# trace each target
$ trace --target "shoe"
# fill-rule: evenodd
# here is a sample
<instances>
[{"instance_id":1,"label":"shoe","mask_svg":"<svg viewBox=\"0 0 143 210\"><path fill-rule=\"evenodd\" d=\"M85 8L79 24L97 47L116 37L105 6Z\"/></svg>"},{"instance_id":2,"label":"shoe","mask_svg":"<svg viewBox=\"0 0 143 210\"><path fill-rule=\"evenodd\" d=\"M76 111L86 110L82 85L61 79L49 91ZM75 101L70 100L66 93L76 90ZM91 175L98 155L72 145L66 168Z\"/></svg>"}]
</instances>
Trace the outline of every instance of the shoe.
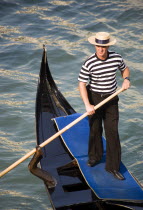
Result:
<instances>
[{"instance_id":1,"label":"shoe","mask_svg":"<svg viewBox=\"0 0 143 210\"><path fill-rule=\"evenodd\" d=\"M124 176L119 172L115 170L112 171L108 170L107 169L108 172L114 175L114 177L120 180L125 180Z\"/></svg>"},{"instance_id":2,"label":"shoe","mask_svg":"<svg viewBox=\"0 0 143 210\"><path fill-rule=\"evenodd\" d=\"M91 167L95 166L95 165L99 162L93 159L89 159L87 163L87 165Z\"/></svg>"}]
</instances>

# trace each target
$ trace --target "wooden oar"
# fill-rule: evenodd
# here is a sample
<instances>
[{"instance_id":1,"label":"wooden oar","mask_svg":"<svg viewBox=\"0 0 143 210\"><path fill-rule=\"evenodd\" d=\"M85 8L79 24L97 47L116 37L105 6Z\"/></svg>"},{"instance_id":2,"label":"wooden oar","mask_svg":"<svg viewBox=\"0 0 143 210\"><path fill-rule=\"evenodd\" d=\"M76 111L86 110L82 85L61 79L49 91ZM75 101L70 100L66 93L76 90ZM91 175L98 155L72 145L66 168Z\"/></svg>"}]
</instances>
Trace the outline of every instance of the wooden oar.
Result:
<instances>
[{"instance_id":1,"label":"wooden oar","mask_svg":"<svg viewBox=\"0 0 143 210\"><path fill-rule=\"evenodd\" d=\"M52 136L46 140L41 144L39 146L42 148L43 147L52 141L63 133L76 124L83 119L88 115L88 112L85 113L72 122L62 129ZM0 177L1 177L13 169L28 158L36 152L36 148L35 148L32 150L24 156L11 165L3 171L0 173ZM111 95L101 102L94 107L95 110L102 106L103 105L114 97L120 93L125 89L122 88L120 89L113 94Z\"/></svg>"}]
</instances>

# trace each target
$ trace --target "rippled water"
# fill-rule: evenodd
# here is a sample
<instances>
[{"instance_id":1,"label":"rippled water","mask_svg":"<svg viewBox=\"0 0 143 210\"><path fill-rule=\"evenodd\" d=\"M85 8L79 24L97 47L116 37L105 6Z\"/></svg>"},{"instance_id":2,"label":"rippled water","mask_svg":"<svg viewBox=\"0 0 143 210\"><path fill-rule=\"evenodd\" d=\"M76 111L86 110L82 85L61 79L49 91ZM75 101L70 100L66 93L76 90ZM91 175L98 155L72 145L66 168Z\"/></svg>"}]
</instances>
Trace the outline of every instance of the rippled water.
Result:
<instances>
[{"instance_id":1,"label":"rippled water","mask_svg":"<svg viewBox=\"0 0 143 210\"><path fill-rule=\"evenodd\" d=\"M61 91L77 112L85 113L85 109L79 95L77 78L83 61L94 52L94 47L87 42L87 38L95 32L102 31L108 31L118 39L116 46L112 47L123 56L131 71L131 77L132 87L127 91L120 95L120 133L122 148L122 160L131 172L143 183L143 130L143 99L142 95L143 87L143 66L142 62L143 40L143 0L88 0L90 1L82 0L78 1L34 0L22 1L14 0L1 0L0 5L0 74L1 78L0 85L0 109L1 113L0 130L0 171L4 169L35 147L35 99L42 52L42 45L46 44L50 68L53 76ZM31 175L27 168L29 160L27 160L1 179L0 198L0 209L4 210L35 209L51 209L47 194L42 181ZM119 83L121 87L122 79L118 73Z\"/></svg>"}]
</instances>

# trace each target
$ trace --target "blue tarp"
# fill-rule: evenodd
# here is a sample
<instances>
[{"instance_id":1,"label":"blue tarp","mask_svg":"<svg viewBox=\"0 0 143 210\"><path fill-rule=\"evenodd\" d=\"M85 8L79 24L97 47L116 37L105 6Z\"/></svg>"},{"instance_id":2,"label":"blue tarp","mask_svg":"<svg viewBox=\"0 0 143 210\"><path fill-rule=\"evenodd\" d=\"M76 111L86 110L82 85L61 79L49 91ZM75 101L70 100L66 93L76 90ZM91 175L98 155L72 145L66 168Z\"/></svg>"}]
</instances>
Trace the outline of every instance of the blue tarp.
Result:
<instances>
[{"instance_id":1,"label":"blue tarp","mask_svg":"<svg viewBox=\"0 0 143 210\"><path fill-rule=\"evenodd\" d=\"M125 180L122 181L117 179L111 174L107 172L106 172L105 168L106 152L106 141L103 137L104 152L103 157L100 163L93 167L91 167L87 166L88 154L88 144L89 130L88 117L86 117L78 123L68 130L62 134L62 139L69 151L77 161L80 169L87 183L97 196L102 199L121 200L143 200L143 190L126 168L122 162L121 165L120 172L124 175L125 179ZM59 130L60 130L80 116L82 115L78 113L64 117L60 117L55 119L56 124Z\"/></svg>"}]
</instances>

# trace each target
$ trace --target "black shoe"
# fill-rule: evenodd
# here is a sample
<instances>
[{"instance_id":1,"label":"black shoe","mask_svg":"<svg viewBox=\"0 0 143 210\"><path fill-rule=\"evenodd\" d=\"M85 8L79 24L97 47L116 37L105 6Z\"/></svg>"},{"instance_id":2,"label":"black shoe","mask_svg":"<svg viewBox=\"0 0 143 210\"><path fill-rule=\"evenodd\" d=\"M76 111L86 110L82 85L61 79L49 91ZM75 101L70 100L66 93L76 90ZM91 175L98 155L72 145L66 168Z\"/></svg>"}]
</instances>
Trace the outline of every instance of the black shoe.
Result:
<instances>
[{"instance_id":1,"label":"black shoe","mask_svg":"<svg viewBox=\"0 0 143 210\"><path fill-rule=\"evenodd\" d=\"M95 166L95 165L99 162L93 159L89 159L87 163L87 165L91 167Z\"/></svg>"},{"instance_id":2,"label":"black shoe","mask_svg":"<svg viewBox=\"0 0 143 210\"><path fill-rule=\"evenodd\" d=\"M114 177L120 180L125 180L124 176L119 172L115 170L112 171L108 170L107 169L108 172L114 175Z\"/></svg>"}]
</instances>

